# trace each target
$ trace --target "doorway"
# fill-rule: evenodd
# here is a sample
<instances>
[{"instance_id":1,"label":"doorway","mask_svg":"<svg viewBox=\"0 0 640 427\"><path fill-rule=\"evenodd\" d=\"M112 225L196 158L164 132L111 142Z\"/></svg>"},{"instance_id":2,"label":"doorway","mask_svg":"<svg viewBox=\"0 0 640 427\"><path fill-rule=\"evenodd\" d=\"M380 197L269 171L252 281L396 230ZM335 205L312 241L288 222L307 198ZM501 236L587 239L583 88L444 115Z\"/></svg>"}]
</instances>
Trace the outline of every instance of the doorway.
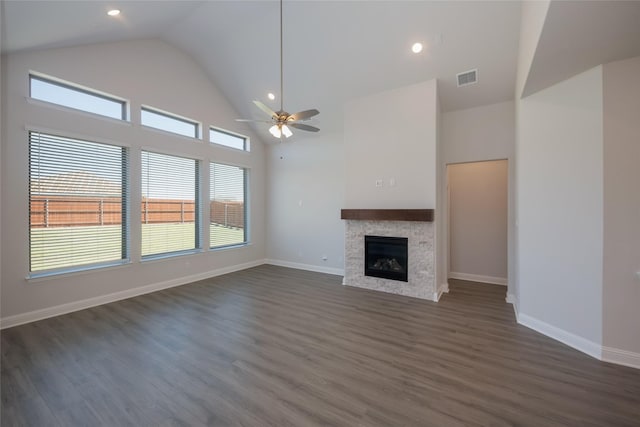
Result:
<instances>
[{"instance_id":1,"label":"doorway","mask_svg":"<svg viewBox=\"0 0 640 427\"><path fill-rule=\"evenodd\" d=\"M503 285L507 286L508 268L508 160L502 159L486 161L454 164L447 165L448 201L448 243L449 252L448 278Z\"/></svg>"}]
</instances>

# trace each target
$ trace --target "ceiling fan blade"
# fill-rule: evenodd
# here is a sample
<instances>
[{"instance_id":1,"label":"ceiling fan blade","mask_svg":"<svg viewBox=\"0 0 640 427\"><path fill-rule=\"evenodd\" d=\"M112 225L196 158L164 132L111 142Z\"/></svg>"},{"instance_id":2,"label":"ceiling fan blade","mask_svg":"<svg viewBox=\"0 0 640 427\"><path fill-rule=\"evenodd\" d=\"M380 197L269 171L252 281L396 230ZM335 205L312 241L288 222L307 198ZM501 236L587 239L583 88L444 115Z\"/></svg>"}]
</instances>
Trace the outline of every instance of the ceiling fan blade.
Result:
<instances>
[{"instance_id":1,"label":"ceiling fan blade","mask_svg":"<svg viewBox=\"0 0 640 427\"><path fill-rule=\"evenodd\" d=\"M268 114L271 117L277 118L277 114L267 106L261 102L256 100L254 100L253 103L264 112Z\"/></svg>"},{"instance_id":2,"label":"ceiling fan blade","mask_svg":"<svg viewBox=\"0 0 640 427\"><path fill-rule=\"evenodd\" d=\"M263 120L245 119L235 119L236 122L248 122L265 123L272 123L272 121L267 120Z\"/></svg>"},{"instance_id":3,"label":"ceiling fan blade","mask_svg":"<svg viewBox=\"0 0 640 427\"><path fill-rule=\"evenodd\" d=\"M288 123L287 126L290 126L300 130L308 131L313 132L317 132L320 130L319 128L300 123Z\"/></svg>"},{"instance_id":4,"label":"ceiling fan blade","mask_svg":"<svg viewBox=\"0 0 640 427\"><path fill-rule=\"evenodd\" d=\"M307 110L296 113L290 115L288 119L290 121L296 121L307 120L319 114L319 111L316 109L309 109L311 110Z\"/></svg>"}]
</instances>

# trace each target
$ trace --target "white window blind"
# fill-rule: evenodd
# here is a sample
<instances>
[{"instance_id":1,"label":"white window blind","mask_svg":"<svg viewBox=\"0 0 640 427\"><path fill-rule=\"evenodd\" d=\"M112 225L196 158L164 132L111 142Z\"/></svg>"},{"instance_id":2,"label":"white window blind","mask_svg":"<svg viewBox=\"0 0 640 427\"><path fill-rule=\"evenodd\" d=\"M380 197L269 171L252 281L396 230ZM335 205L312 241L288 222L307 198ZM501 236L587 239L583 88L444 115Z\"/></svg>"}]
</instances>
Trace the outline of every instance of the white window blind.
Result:
<instances>
[{"instance_id":1,"label":"white window blind","mask_svg":"<svg viewBox=\"0 0 640 427\"><path fill-rule=\"evenodd\" d=\"M142 203L141 209L142 229L141 252L142 258L147 257L170 254L178 254L185 251L192 251L200 247L199 238L200 233L199 228L199 164L197 160L145 151L142 151L141 179L142 189Z\"/></svg>"},{"instance_id":2,"label":"white window blind","mask_svg":"<svg viewBox=\"0 0 640 427\"><path fill-rule=\"evenodd\" d=\"M29 135L29 220L30 272L34 274L83 269L121 262L127 258L126 196L127 180L127 148L31 131Z\"/></svg>"},{"instance_id":3,"label":"white window blind","mask_svg":"<svg viewBox=\"0 0 640 427\"><path fill-rule=\"evenodd\" d=\"M210 163L210 244L211 248L247 243L246 227L247 219L245 199L246 199L246 180L247 172L245 168L215 163Z\"/></svg>"}]
</instances>

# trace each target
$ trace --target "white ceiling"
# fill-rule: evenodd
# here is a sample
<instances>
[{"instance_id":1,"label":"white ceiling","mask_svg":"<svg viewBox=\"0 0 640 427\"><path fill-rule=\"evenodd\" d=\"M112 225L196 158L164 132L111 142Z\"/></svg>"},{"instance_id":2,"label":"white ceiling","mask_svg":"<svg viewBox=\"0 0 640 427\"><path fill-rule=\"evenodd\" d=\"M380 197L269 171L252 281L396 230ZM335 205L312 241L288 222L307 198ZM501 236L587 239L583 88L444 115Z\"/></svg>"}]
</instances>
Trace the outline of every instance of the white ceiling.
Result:
<instances>
[{"instance_id":1,"label":"white ceiling","mask_svg":"<svg viewBox=\"0 0 640 427\"><path fill-rule=\"evenodd\" d=\"M529 95L597 65L640 55L640 1L555 1L551 2L525 87L522 96Z\"/></svg>"},{"instance_id":2,"label":"white ceiling","mask_svg":"<svg viewBox=\"0 0 640 427\"><path fill-rule=\"evenodd\" d=\"M440 101L445 112L513 99L520 32L521 1L400 1L358 0L342 1L284 0L284 38L285 108L290 112L317 107L321 113L313 122L325 131L342 128L343 106L350 99L435 78L439 79ZM141 38L159 38L190 54L204 69L243 118L265 118L250 101L258 99L278 110L279 97L274 103L265 97L268 92L279 93L279 6L276 0L190 1L125 1L119 0L47 1L5 0L0 5L2 13L2 53ZM554 1L550 5L525 88L526 95L599 64L640 54L640 1ZM457 89L455 74L478 68L479 83ZM414 41L426 43L426 50L417 56L409 51ZM114 19L107 16L106 11L115 7L122 9L122 15ZM389 111L390 118L402 111Z\"/></svg>"},{"instance_id":3,"label":"white ceiling","mask_svg":"<svg viewBox=\"0 0 640 427\"><path fill-rule=\"evenodd\" d=\"M440 97L443 110L454 110L512 99L514 91L520 19L520 2L490 1L288 1L284 2L284 38L285 108L290 112L316 107L322 112L314 122L325 131L342 127L342 106L352 98L435 78L440 80ZM267 101L266 92L279 93L279 3L273 0L253 1L9 1L4 1L2 52L11 52L140 38L159 38L187 52L206 70L210 77L244 118L263 118L251 102L258 99L277 109L279 100ZM455 86L455 74L478 67L479 84L460 88ZM415 40L426 44L425 52L416 56L409 49ZM121 9L123 14L115 19L107 17L106 11L114 7ZM402 112L390 111L389 116Z\"/></svg>"}]
</instances>

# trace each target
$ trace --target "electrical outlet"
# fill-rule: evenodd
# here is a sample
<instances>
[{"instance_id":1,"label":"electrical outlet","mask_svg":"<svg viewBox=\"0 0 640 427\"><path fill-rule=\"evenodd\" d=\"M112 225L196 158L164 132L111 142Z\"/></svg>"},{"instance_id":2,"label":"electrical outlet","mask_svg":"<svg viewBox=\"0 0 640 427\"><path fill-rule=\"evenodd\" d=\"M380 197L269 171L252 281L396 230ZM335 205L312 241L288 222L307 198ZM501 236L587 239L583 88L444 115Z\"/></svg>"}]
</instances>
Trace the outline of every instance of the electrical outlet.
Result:
<instances>
[{"instance_id":1,"label":"electrical outlet","mask_svg":"<svg viewBox=\"0 0 640 427\"><path fill-rule=\"evenodd\" d=\"M327 255L322 255L322 259L323 261L327 261L328 258Z\"/></svg>"}]
</instances>

